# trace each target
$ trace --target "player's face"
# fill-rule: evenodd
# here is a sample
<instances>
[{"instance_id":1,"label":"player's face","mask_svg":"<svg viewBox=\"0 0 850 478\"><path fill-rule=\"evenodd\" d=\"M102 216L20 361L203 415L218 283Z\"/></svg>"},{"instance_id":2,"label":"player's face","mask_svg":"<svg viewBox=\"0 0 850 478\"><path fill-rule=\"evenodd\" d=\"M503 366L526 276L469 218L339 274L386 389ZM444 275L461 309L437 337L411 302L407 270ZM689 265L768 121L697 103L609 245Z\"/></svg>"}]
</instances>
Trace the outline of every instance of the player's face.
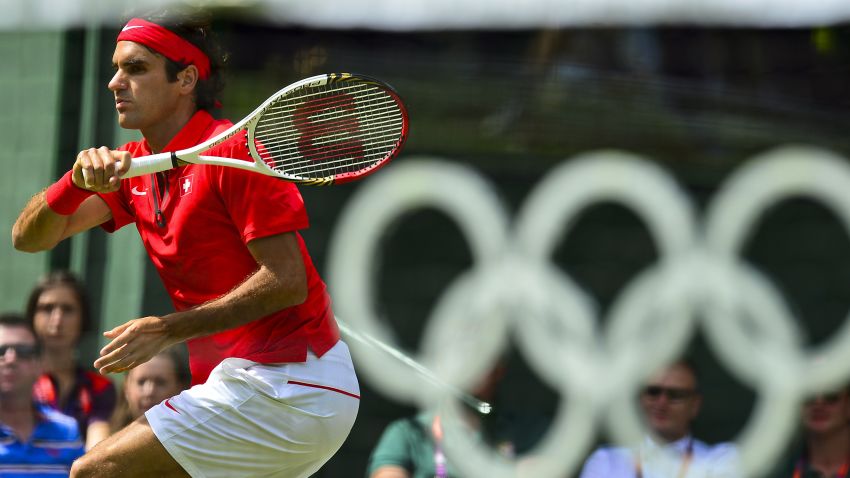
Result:
<instances>
[{"instance_id":1,"label":"player's face","mask_svg":"<svg viewBox=\"0 0 850 478\"><path fill-rule=\"evenodd\" d=\"M821 434L827 434L841 429L847 427L850 422L850 399L846 390L837 392L822 394L811 398L806 401L803 410L803 423L807 432L814 435Z\"/></svg>"},{"instance_id":2,"label":"player's face","mask_svg":"<svg viewBox=\"0 0 850 478\"><path fill-rule=\"evenodd\" d=\"M112 59L115 73L107 86L114 94L119 124L122 128L142 130L143 132L162 123L174 114L178 105L180 81L168 82L165 66L166 59L140 44L129 41L119 41L116 46Z\"/></svg>"},{"instance_id":3,"label":"player's face","mask_svg":"<svg viewBox=\"0 0 850 478\"><path fill-rule=\"evenodd\" d=\"M125 386L125 393L131 413L135 419L150 408L164 400L180 393L183 389L175 372L175 368L171 360L162 356L155 356L149 361L133 369L129 372Z\"/></svg>"},{"instance_id":4,"label":"player's face","mask_svg":"<svg viewBox=\"0 0 850 478\"><path fill-rule=\"evenodd\" d=\"M46 289L40 295L36 303L34 317L34 327L38 335L47 349L64 348L71 348L75 347L80 336L82 323L82 308L72 288L62 285Z\"/></svg>"},{"instance_id":5,"label":"player's face","mask_svg":"<svg viewBox=\"0 0 850 478\"><path fill-rule=\"evenodd\" d=\"M15 397L28 400L32 393L32 387L41 372L40 360L37 354L35 338L27 328L19 326L0 326L0 351L4 352L0 356L0 401L5 397Z\"/></svg>"},{"instance_id":6,"label":"player's face","mask_svg":"<svg viewBox=\"0 0 850 478\"><path fill-rule=\"evenodd\" d=\"M651 379L641 393L640 402L648 425L654 434L668 442L677 440L685 436L689 431L691 422L698 414L701 403L701 399L696 389L696 379L686 366L677 364L661 372Z\"/></svg>"}]
</instances>

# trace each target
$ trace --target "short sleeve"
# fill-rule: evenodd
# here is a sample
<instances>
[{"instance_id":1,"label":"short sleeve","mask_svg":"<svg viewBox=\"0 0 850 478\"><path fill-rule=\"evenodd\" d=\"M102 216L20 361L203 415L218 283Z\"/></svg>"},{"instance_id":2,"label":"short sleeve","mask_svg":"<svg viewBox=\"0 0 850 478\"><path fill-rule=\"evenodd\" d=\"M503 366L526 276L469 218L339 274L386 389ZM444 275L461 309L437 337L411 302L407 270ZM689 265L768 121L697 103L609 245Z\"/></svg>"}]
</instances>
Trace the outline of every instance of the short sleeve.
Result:
<instances>
[{"instance_id":1,"label":"short sleeve","mask_svg":"<svg viewBox=\"0 0 850 478\"><path fill-rule=\"evenodd\" d=\"M111 219L101 224L101 228L110 233L115 231L128 224L135 222L135 216L127 201L122 188L115 192L103 194L99 192L98 196L106 203L110 210L112 215Z\"/></svg>"},{"instance_id":2,"label":"short sleeve","mask_svg":"<svg viewBox=\"0 0 850 478\"><path fill-rule=\"evenodd\" d=\"M245 243L258 238L305 229L310 225L303 199L295 184L273 177L229 167L214 166L209 168L210 172L218 175L219 193L229 214Z\"/></svg>"},{"instance_id":3,"label":"short sleeve","mask_svg":"<svg viewBox=\"0 0 850 478\"><path fill-rule=\"evenodd\" d=\"M369 459L366 477L370 476L380 467L389 465L401 467L413 473L413 458L411 454L410 440L414 432L411 419L402 419L391 423L385 430L373 451Z\"/></svg>"}]
</instances>

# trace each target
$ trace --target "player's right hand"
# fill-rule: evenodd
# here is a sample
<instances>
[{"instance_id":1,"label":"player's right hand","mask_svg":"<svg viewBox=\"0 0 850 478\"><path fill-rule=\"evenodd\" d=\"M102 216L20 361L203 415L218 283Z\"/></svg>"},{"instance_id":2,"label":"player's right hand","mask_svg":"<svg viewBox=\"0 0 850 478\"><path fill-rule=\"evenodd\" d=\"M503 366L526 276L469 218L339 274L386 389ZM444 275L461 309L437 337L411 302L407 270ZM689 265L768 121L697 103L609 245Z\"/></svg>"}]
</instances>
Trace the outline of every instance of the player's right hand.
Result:
<instances>
[{"instance_id":1,"label":"player's right hand","mask_svg":"<svg viewBox=\"0 0 850 478\"><path fill-rule=\"evenodd\" d=\"M105 147L85 149L79 153L74 164L72 178L75 185L81 188L101 193L115 192L120 186L120 176L128 171L131 163L131 153L124 151L113 151Z\"/></svg>"}]
</instances>

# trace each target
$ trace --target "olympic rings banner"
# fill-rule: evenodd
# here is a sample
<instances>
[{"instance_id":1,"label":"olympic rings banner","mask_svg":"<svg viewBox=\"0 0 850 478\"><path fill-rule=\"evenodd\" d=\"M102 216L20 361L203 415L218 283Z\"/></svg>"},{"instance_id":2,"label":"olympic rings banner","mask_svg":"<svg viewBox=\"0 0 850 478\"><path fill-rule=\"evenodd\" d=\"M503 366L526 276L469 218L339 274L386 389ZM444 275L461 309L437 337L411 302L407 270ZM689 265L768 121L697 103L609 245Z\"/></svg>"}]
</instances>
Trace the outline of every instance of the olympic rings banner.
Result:
<instances>
[{"instance_id":1,"label":"olympic rings banner","mask_svg":"<svg viewBox=\"0 0 850 478\"><path fill-rule=\"evenodd\" d=\"M435 157L405 158L361 187L343 212L330 246L328 276L337 314L355 329L396 347L393 336L378 316L372 300L380 240L395 219L417 208L436 208L456 222L470 246L475 264L448 286L433 309L416 359L450 387L438 386L376 348L352 345L360 374L393 399L427 408L443 409L447 452L465 475L476 477L563 477L579 469L599 429L602 425L622 444L637 443L644 434L634 397L650 374L680 355L694 332L701 328L724 368L759 392L755 411L737 438L743 476L754 476L773 465L795 428L799 408L806 395L842 385L850 374L850 321L846 321L828 342L807 351L785 299L769 280L741 258L742 246L766 209L787 198L805 196L827 205L850 232L850 167L846 159L819 148L792 146L771 151L749 160L721 186L701 218L689 197L668 173L646 158L620 151L598 151L569 159L548 174L531 193L513 221L487 180L471 169ZM504 349L512 336L536 373L562 396L561 405L545 437L529 455L516 460L504 459L476 442L462 424L456 400L447 400L451 386L467 391L491 368ZM602 321L588 293L551 262L551 255L584 209L602 201L617 201L642 218L658 246L659 260L626 285Z\"/></svg>"}]
</instances>

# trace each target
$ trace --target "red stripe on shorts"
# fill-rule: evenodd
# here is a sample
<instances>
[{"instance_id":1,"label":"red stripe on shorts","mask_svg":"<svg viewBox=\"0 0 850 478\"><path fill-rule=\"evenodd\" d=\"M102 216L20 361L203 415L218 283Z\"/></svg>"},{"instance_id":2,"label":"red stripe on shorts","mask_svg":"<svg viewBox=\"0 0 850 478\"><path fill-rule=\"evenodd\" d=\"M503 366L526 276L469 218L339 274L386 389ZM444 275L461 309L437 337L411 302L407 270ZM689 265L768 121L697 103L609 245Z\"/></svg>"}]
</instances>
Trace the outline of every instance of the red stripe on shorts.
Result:
<instances>
[{"instance_id":1,"label":"red stripe on shorts","mask_svg":"<svg viewBox=\"0 0 850 478\"><path fill-rule=\"evenodd\" d=\"M331 387L321 385L289 380L288 383L291 384L299 385L316 388L323 389L335 392L355 398L360 400L360 396L346 391Z\"/></svg>"}]
</instances>

